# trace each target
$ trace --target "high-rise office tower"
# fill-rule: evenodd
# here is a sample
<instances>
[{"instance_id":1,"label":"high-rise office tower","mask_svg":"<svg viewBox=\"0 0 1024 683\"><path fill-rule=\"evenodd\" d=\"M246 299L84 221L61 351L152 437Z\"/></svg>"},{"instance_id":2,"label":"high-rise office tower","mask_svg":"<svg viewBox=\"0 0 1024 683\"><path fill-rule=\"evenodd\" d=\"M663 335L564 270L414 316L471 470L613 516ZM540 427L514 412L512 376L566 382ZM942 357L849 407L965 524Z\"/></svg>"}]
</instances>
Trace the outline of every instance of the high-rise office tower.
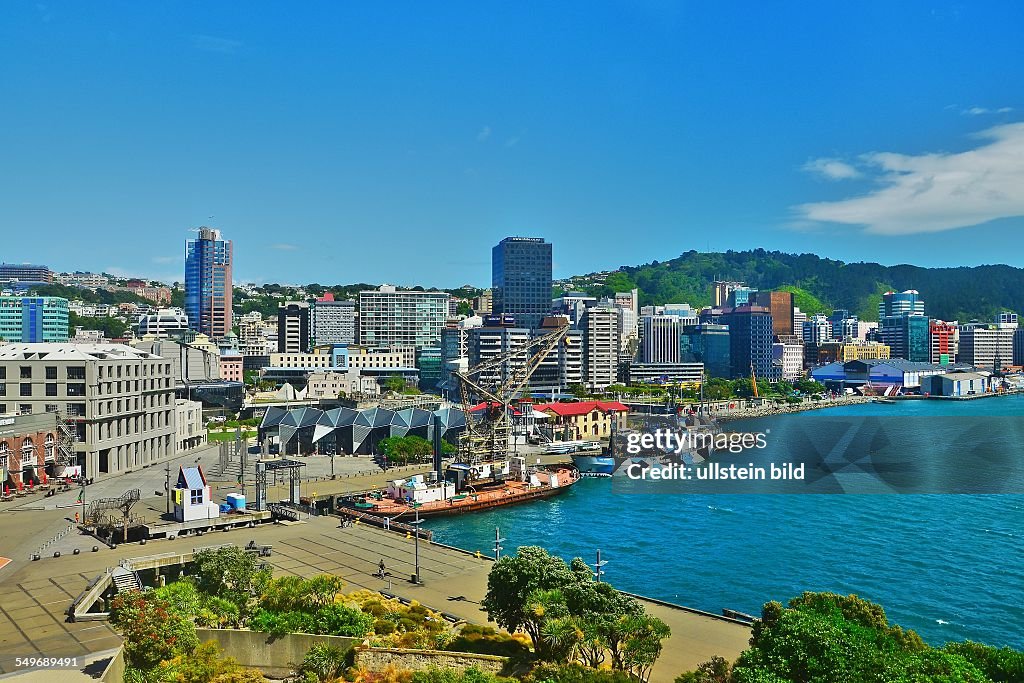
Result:
<instances>
[{"instance_id":1,"label":"high-rise office tower","mask_svg":"<svg viewBox=\"0 0 1024 683\"><path fill-rule=\"evenodd\" d=\"M733 309L721 316L721 322L729 326L731 376L735 378L749 377L753 370L759 379L772 377L773 363L773 335L772 316L770 310L766 307L748 305Z\"/></svg>"},{"instance_id":2,"label":"high-rise office tower","mask_svg":"<svg viewBox=\"0 0 1024 683\"><path fill-rule=\"evenodd\" d=\"M310 304L306 302L291 302L280 303L278 311L278 324L277 347L278 353L290 353L294 354L305 353L310 349Z\"/></svg>"},{"instance_id":3,"label":"high-rise office tower","mask_svg":"<svg viewBox=\"0 0 1024 683\"><path fill-rule=\"evenodd\" d=\"M685 325L696 323L695 317L690 321L674 315L648 315L641 319L642 334L641 335L640 356L644 363L681 363L681 337Z\"/></svg>"},{"instance_id":4,"label":"high-rise office tower","mask_svg":"<svg viewBox=\"0 0 1024 683\"><path fill-rule=\"evenodd\" d=\"M749 300L751 304L768 308L771 312L773 323L773 335L777 337L794 336L794 298L792 292L778 291L755 291L750 294Z\"/></svg>"},{"instance_id":5,"label":"high-rise office tower","mask_svg":"<svg viewBox=\"0 0 1024 683\"><path fill-rule=\"evenodd\" d=\"M551 307L552 273L552 245L541 238L507 237L492 249L492 309L495 314L514 316L517 328L538 329L544 317L550 313Z\"/></svg>"},{"instance_id":6,"label":"high-rise office tower","mask_svg":"<svg viewBox=\"0 0 1024 683\"><path fill-rule=\"evenodd\" d=\"M313 302L311 311L312 315L312 343L317 344L354 344L356 339L356 310L354 301L336 300L328 291L324 296Z\"/></svg>"},{"instance_id":7,"label":"high-rise office tower","mask_svg":"<svg viewBox=\"0 0 1024 683\"><path fill-rule=\"evenodd\" d=\"M918 291L908 290L900 293L891 291L884 293L882 301L879 305L879 335L881 342L891 347L891 358L902 358L907 360L926 362L930 361L929 328L928 320L925 316L925 304Z\"/></svg>"},{"instance_id":8,"label":"high-rise office tower","mask_svg":"<svg viewBox=\"0 0 1024 683\"><path fill-rule=\"evenodd\" d=\"M185 272L185 309L191 329L217 339L226 335L232 328L232 279L233 249L231 240L222 240L221 231L201 226L197 239L186 241Z\"/></svg>"}]
</instances>

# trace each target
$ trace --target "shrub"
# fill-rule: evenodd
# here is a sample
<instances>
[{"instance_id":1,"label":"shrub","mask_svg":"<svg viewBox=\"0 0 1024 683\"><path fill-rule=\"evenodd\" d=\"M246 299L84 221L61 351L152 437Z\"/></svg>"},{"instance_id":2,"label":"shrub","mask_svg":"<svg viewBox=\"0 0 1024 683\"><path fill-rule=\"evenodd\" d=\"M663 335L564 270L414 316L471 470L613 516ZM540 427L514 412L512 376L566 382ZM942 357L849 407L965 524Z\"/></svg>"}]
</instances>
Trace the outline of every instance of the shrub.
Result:
<instances>
[{"instance_id":1,"label":"shrub","mask_svg":"<svg viewBox=\"0 0 1024 683\"><path fill-rule=\"evenodd\" d=\"M308 650L302 661L299 672L306 680L318 683L327 683L340 677L346 665L347 652L338 647L327 644L316 644Z\"/></svg>"},{"instance_id":2,"label":"shrub","mask_svg":"<svg viewBox=\"0 0 1024 683\"><path fill-rule=\"evenodd\" d=\"M507 657L521 657L531 652L528 644L521 639L487 626L479 626L466 624L461 630L444 649L451 651L493 655Z\"/></svg>"},{"instance_id":3,"label":"shrub","mask_svg":"<svg viewBox=\"0 0 1024 683\"><path fill-rule=\"evenodd\" d=\"M636 683L636 679L622 670L597 669L586 667L576 663L561 665L543 665L535 668L524 677L525 683Z\"/></svg>"},{"instance_id":4,"label":"shrub","mask_svg":"<svg viewBox=\"0 0 1024 683\"><path fill-rule=\"evenodd\" d=\"M127 666L146 671L151 670L162 662L183 654L190 654L198 647L199 643L194 624L184 615L172 608L168 602L158 599L150 593L132 592L117 595L112 604L110 621L116 630L125 637L124 653Z\"/></svg>"},{"instance_id":5,"label":"shrub","mask_svg":"<svg viewBox=\"0 0 1024 683\"><path fill-rule=\"evenodd\" d=\"M414 672L411 678L411 683L503 683L507 682L511 683L513 679L504 678L485 672L474 667L461 671L449 668L431 668L426 670Z\"/></svg>"}]
</instances>

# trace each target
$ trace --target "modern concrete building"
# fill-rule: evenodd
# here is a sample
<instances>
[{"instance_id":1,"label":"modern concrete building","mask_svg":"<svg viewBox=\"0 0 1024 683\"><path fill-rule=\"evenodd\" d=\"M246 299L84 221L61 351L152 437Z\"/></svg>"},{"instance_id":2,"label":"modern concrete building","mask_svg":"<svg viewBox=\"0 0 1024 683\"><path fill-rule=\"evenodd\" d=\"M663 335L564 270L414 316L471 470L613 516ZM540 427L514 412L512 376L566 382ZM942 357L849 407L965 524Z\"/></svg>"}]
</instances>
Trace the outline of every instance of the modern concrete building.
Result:
<instances>
[{"instance_id":1,"label":"modern concrete building","mask_svg":"<svg viewBox=\"0 0 1024 683\"><path fill-rule=\"evenodd\" d=\"M987 324L973 321L959 327L959 346L958 361L972 366L978 370L993 372L999 372L1005 367L1013 364L1014 336L1017 329L1016 324Z\"/></svg>"},{"instance_id":2,"label":"modern concrete building","mask_svg":"<svg viewBox=\"0 0 1024 683\"><path fill-rule=\"evenodd\" d=\"M312 327L311 336L313 345L326 344L356 344L356 332L357 326L356 305L353 300L337 301L328 293L323 297L318 299L312 303Z\"/></svg>"},{"instance_id":3,"label":"modern concrete building","mask_svg":"<svg viewBox=\"0 0 1024 683\"><path fill-rule=\"evenodd\" d=\"M443 292L401 291L390 285L384 285L378 290L359 292L359 339L361 345L374 347L395 346L420 348L437 346L448 316L448 294Z\"/></svg>"},{"instance_id":4,"label":"modern concrete building","mask_svg":"<svg viewBox=\"0 0 1024 683\"><path fill-rule=\"evenodd\" d=\"M801 311L799 308L794 306L793 317L793 335L804 339L804 330L808 317L806 313Z\"/></svg>"},{"instance_id":5,"label":"modern concrete building","mask_svg":"<svg viewBox=\"0 0 1024 683\"><path fill-rule=\"evenodd\" d=\"M772 345L773 371L770 378L775 381L782 380L791 381L799 379L804 376L804 345L802 340L792 335L782 335L776 337L776 341Z\"/></svg>"},{"instance_id":6,"label":"modern concrete building","mask_svg":"<svg viewBox=\"0 0 1024 683\"><path fill-rule=\"evenodd\" d=\"M517 328L538 329L543 319L551 312L552 266L552 245L541 238L507 237L492 249L492 281L493 313L514 316Z\"/></svg>"},{"instance_id":7,"label":"modern concrete building","mask_svg":"<svg viewBox=\"0 0 1024 683\"><path fill-rule=\"evenodd\" d=\"M36 297L0 296L0 340L25 343L55 343L66 342L69 337L69 303L67 299L56 297Z\"/></svg>"},{"instance_id":8,"label":"modern concrete building","mask_svg":"<svg viewBox=\"0 0 1024 683\"><path fill-rule=\"evenodd\" d=\"M948 397L964 397L984 394L988 392L990 384L989 378L982 374L966 372L950 372L945 374L932 376L922 383L922 389L933 395Z\"/></svg>"},{"instance_id":9,"label":"modern concrete building","mask_svg":"<svg viewBox=\"0 0 1024 683\"><path fill-rule=\"evenodd\" d=\"M357 396L371 396L380 394L380 386L376 378L364 375L358 369L350 369L343 372L332 370L312 372L308 376L305 395L307 399L334 399L344 396L350 397Z\"/></svg>"},{"instance_id":10,"label":"modern concrete building","mask_svg":"<svg viewBox=\"0 0 1024 683\"><path fill-rule=\"evenodd\" d=\"M478 296L473 299L471 306L475 315L479 316L491 314L493 311L493 297L491 289L486 289Z\"/></svg>"},{"instance_id":11,"label":"modern concrete building","mask_svg":"<svg viewBox=\"0 0 1024 683\"><path fill-rule=\"evenodd\" d=\"M703 381L704 369L704 364L700 362L650 362L632 362L627 364L626 373L626 380L628 384L698 384Z\"/></svg>"},{"instance_id":12,"label":"modern concrete building","mask_svg":"<svg viewBox=\"0 0 1024 683\"><path fill-rule=\"evenodd\" d=\"M149 335L157 337L177 336L190 329L188 318L182 308L165 308L139 316L137 333L140 338Z\"/></svg>"},{"instance_id":13,"label":"modern concrete building","mask_svg":"<svg viewBox=\"0 0 1024 683\"><path fill-rule=\"evenodd\" d=\"M612 305L595 305L587 308L580 323L580 327L583 333L583 377L585 388L594 391L600 391L618 381L618 363L620 347L619 326L620 309Z\"/></svg>"},{"instance_id":14,"label":"modern concrete building","mask_svg":"<svg viewBox=\"0 0 1024 683\"><path fill-rule=\"evenodd\" d=\"M197 239L186 241L185 268L185 310L193 330L217 339L227 334L232 328L232 291L233 246L231 241L223 239L219 230L204 227L199 228Z\"/></svg>"},{"instance_id":15,"label":"modern concrete building","mask_svg":"<svg viewBox=\"0 0 1024 683\"><path fill-rule=\"evenodd\" d=\"M956 321L948 322L937 320L929 320L929 362L937 364L947 364L955 362L959 351L959 326Z\"/></svg>"},{"instance_id":16,"label":"modern concrete building","mask_svg":"<svg viewBox=\"0 0 1024 683\"><path fill-rule=\"evenodd\" d=\"M730 306L729 299L732 292L738 289L747 289L745 283L736 281L715 281L712 286L713 307L723 307Z\"/></svg>"},{"instance_id":17,"label":"modern concrete building","mask_svg":"<svg viewBox=\"0 0 1024 683\"><path fill-rule=\"evenodd\" d=\"M54 274L46 265L26 264L18 264L0 263L0 282L10 282L14 281L25 282L52 283Z\"/></svg>"},{"instance_id":18,"label":"modern concrete building","mask_svg":"<svg viewBox=\"0 0 1024 683\"><path fill-rule=\"evenodd\" d=\"M687 324L682 317L674 315L644 315L640 321L640 359L645 363L681 363L681 339L684 328ZM692 322L697 322L695 317Z\"/></svg>"},{"instance_id":19,"label":"modern concrete building","mask_svg":"<svg viewBox=\"0 0 1024 683\"><path fill-rule=\"evenodd\" d=\"M310 304L306 302L286 302L279 305L277 323L277 351L281 354L293 354L306 353L310 347Z\"/></svg>"},{"instance_id":20,"label":"modern concrete building","mask_svg":"<svg viewBox=\"0 0 1024 683\"><path fill-rule=\"evenodd\" d=\"M55 412L74 421L76 436L75 449L78 463L89 479L141 468L169 457L175 453L175 424L174 381L170 361L139 349L121 345L47 344L8 344L0 347L0 412L38 413Z\"/></svg>"},{"instance_id":21,"label":"modern concrete building","mask_svg":"<svg viewBox=\"0 0 1024 683\"><path fill-rule=\"evenodd\" d=\"M87 272L76 272L72 273L61 273L53 275L53 283L84 288L95 289L107 286L110 281L109 277L103 274Z\"/></svg>"}]
</instances>

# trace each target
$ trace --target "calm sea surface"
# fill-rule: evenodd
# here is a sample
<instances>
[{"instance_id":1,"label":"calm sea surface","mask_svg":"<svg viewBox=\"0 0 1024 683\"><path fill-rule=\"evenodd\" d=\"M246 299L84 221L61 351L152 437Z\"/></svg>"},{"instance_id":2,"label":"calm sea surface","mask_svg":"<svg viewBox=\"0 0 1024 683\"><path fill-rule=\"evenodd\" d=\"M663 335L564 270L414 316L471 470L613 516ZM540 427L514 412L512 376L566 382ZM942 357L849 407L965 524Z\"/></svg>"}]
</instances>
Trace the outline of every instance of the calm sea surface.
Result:
<instances>
[{"instance_id":1,"label":"calm sea surface","mask_svg":"<svg viewBox=\"0 0 1024 683\"><path fill-rule=\"evenodd\" d=\"M540 545L565 558L580 556L593 564L596 549L601 548L607 580L625 590L715 612L727 607L758 615L762 602L774 599L784 601L806 590L854 593L883 605L891 621L915 630L933 644L966 639L1024 649L1024 495L913 494L883 495L627 494L608 479L584 479L561 497L483 513L425 522L440 542L491 554L496 526L500 527L507 553L522 545ZM881 416L897 419L908 431L920 430L921 449L907 458L928 458L931 421L914 417L965 416L1002 418L991 423L1006 426L1007 418L1024 417L1024 395L955 403L928 401L846 407L751 421L737 428L762 431L785 421L809 421L821 416ZM1007 454L1024 470L1024 444L1016 442Z\"/></svg>"}]
</instances>

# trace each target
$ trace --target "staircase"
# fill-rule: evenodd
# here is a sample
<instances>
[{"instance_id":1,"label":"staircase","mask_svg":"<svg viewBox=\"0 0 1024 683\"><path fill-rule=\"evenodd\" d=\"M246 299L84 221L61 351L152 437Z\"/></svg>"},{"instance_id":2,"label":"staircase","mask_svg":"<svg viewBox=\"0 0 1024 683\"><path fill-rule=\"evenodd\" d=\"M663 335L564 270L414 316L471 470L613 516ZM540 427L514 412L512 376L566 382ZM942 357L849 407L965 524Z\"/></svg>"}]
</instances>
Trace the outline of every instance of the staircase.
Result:
<instances>
[{"instance_id":1,"label":"staircase","mask_svg":"<svg viewBox=\"0 0 1024 683\"><path fill-rule=\"evenodd\" d=\"M136 573L120 566L113 570L112 575L112 580L117 593L125 593L133 591L142 591L142 585Z\"/></svg>"}]
</instances>

